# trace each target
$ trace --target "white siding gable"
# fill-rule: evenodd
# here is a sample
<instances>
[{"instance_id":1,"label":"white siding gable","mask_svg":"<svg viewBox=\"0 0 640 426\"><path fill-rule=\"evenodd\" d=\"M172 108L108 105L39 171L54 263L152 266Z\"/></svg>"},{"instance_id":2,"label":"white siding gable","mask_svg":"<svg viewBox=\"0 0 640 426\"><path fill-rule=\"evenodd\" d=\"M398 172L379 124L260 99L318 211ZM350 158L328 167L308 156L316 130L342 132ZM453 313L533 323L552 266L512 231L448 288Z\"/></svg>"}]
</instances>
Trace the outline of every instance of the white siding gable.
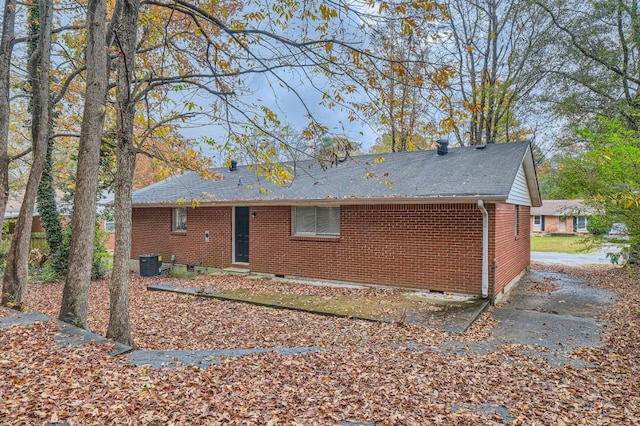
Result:
<instances>
[{"instance_id":1,"label":"white siding gable","mask_svg":"<svg viewBox=\"0 0 640 426\"><path fill-rule=\"evenodd\" d=\"M506 201L509 203L514 204L528 206L532 206L531 198L523 165L521 164L519 168Z\"/></svg>"}]
</instances>

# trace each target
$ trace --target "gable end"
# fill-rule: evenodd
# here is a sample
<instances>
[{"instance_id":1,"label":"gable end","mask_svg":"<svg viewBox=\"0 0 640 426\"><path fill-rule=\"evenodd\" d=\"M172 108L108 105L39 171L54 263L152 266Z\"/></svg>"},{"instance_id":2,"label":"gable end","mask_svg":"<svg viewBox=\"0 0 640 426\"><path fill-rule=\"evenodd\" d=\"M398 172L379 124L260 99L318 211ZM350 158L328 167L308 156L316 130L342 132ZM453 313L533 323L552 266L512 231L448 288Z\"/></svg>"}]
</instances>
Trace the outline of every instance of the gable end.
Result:
<instances>
[{"instance_id":1,"label":"gable end","mask_svg":"<svg viewBox=\"0 0 640 426\"><path fill-rule=\"evenodd\" d=\"M528 206L532 206L531 198L523 165L521 164L519 168L506 201L509 203L514 204Z\"/></svg>"}]
</instances>

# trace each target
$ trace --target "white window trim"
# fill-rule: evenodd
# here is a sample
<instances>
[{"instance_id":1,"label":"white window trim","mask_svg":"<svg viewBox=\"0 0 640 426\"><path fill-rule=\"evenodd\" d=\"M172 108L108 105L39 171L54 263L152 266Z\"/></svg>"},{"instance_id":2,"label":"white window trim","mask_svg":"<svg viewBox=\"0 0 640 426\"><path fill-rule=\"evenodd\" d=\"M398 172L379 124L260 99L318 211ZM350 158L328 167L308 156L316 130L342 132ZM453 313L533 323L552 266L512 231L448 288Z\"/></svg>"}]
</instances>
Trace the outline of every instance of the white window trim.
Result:
<instances>
[{"instance_id":1,"label":"white window trim","mask_svg":"<svg viewBox=\"0 0 640 426\"><path fill-rule=\"evenodd\" d=\"M291 236L308 237L333 238L340 237L340 221L341 211L340 206L323 207L319 206L298 206L300 207L293 206L291 209ZM317 233L317 209L338 209L338 214L337 233ZM315 209L316 215L315 223L316 227L316 232L301 232L296 230L296 208L311 208Z\"/></svg>"},{"instance_id":2,"label":"white window trim","mask_svg":"<svg viewBox=\"0 0 640 426\"><path fill-rule=\"evenodd\" d=\"M534 217L533 226L533 230L536 231L542 231L542 216L540 215L535 215Z\"/></svg>"},{"instance_id":3,"label":"white window trim","mask_svg":"<svg viewBox=\"0 0 640 426\"><path fill-rule=\"evenodd\" d=\"M171 227L172 232L186 233L187 231L187 208L185 207L176 207L172 209L172 229ZM184 228L179 228L175 225L177 225L177 215L179 211L184 211Z\"/></svg>"},{"instance_id":4,"label":"white window trim","mask_svg":"<svg viewBox=\"0 0 640 426\"><path fill-rule=\"evenodd\" d=\"M104 220L104 228L105 232L110 233L114 233L115 231L115 221L113 220Z\"/></svg>"},{"instance_id":5,"label":"white window trim","mask_svg":"<svg viewBox=\"0 0 640 426\"><path fill-rule=\"evenodd\" d=\"M588 218L585 216L576 216L576 229L573 231L580 232L586 232L588 229ZM582 228L580 225L580 219L583 219L584 221L584 225Z\"/></svg>"}]
</instances>

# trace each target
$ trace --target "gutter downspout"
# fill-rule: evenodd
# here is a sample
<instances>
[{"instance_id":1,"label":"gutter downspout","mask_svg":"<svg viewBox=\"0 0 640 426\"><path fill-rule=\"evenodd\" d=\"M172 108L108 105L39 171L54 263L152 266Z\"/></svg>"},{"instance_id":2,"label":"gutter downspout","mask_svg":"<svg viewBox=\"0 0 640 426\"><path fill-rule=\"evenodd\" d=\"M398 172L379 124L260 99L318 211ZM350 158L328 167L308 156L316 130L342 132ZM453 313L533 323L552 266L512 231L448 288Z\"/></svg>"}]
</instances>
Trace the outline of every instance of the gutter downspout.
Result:
<instances>
[{"instance_id":1,"label":"gutter downspout","mask_svg":"<svg viewBox=\"0 0 640 426\"><path fill-rule=\"evenodd\" d=\"M482 200L478 200L477 205L482 214L483 219L482 246L482 297L487 299L488 295L488 285L489 279L488 274L489 250L489 219L488 212L486 209Z\"/></svg>"}]
</instances>

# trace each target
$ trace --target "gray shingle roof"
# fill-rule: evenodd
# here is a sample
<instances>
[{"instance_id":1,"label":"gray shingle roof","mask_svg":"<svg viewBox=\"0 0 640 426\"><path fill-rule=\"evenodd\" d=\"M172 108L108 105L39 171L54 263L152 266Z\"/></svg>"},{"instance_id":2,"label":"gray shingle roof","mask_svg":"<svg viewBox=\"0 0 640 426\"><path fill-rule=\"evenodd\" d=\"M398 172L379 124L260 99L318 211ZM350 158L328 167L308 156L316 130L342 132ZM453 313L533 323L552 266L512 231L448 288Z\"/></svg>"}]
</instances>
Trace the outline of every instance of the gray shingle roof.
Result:
<instances>
[{"instance_id":1,"label":"gray shingle roof","mask_svg":"<svg viewBox=\"0 0 640 426\"><path fill-rule=\"evenodd\" d=\"M292 163L286 163L296 176L290 184L283 186L273 184L263 177L259 177L246 166L238 166L237 171L230 171L226 168L213 169L222 176L221 180L203 180L196 172L188 172L138 190L133 195L133 206L154 205L173 205L194 200L204 204L229 203L273 203L286 200L287 204L312 201L323 202L351 200L409 199L413 201L432 199L481 199L506 200L523 160L534 166L528 142L521 143L491 144L482 149L467 147L450 149L448 154L438 157L436 150L355 156L325 170L314 160L297 162L295 170Z\"/></svg>"},{"instance_id":2,"label":"gray shingle roof","mask_svg":"<svg viewBox=\"0 0 640 426\"><path fill-rule=\"evenodd\" d=\"M4 218L9 219L18 218L21 208L24 196L24 191L10 191L6 207L5 206ZM72 206L70 203L64 202L64 195L62 191L56 189L55 195L58 211L61 213L72 210ZM33 216L40 216L36 204L34 205Z\"/></svg>"},{"instance_id":3,"label":"gray shingle roof","mask_svg":"<svg viewBox=\"0 0 640 426\"><path fill-rule=\"evenodd\" d=\"M598 214L597 210L592 206L588 206L581 200L568 200L542 200L542 206L538 207L533 207L530 212L531 215L564 216L581 215L593 215Z\"/></svg>"}]
</instances>

